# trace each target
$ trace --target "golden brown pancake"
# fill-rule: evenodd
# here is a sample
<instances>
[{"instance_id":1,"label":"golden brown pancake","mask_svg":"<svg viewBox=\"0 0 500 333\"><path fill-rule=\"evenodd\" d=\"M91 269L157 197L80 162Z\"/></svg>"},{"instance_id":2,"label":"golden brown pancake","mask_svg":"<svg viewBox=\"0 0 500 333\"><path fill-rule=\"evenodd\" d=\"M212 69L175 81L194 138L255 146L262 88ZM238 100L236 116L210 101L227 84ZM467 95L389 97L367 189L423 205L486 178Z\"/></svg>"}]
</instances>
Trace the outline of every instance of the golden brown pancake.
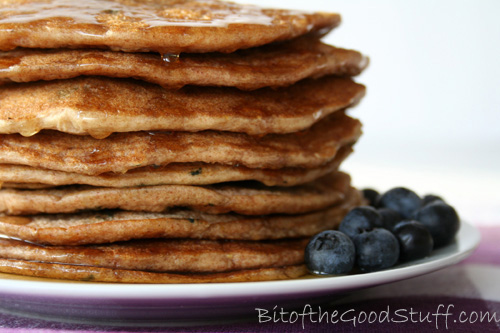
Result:
<instances>
[{"instance_id":1,"label":"golden brown pancake","mask_svg":"<svg viewBox=\"0 0 500 333\"><path fill-rule=\"evenodd\" d=\"M128 51L171 53L190 52L232 52L238 49L263 45L271 42L290 39L314 31L324 33L341 23L339 14L317 13L308 13L296 11L269 9L263 9L253 6L213 0L87 0L83 1L63 0L4 0L0 12L0 50L10 50L17 47L36 48L84 48L89 47Z\"/></svg>"},{"instance_id":2,"label":"golden brown pancake","mask_svg":"<svg viewBox=\"0 0 500 333\"><path fill-rule=\"evenodd\" d=\"M365 88L349 79L330 76L315 80L305 80L286 88L277 89L265 88L248 92L232 88L200 87L189 86L179 90L167 90L157 85L130 79L115 79L100 77L80 77L75 79L4 85L0 91L0 133L19 133L26 136L32 135L43 129L51 129L73 134L89 134L97 138L103 138L115 132L150 131L158 130L189 131L213 130L241 132L253 135L261 135L271 133L291 133L306 129L319 120L334 112L356 104L364 96Z\"/></svg>"},{"instance_id":3,"label":"golden brown pancake","mask_svg":"<svg viewBox=\"0 0 500 333\"><path fill-rule=\"evenodd\" d=\"M356 51L335 48L321 43L318 39L340 23L340 15L268 9L214 0L4 0L0 8L0 52L0 106L0 184L14 189L0 189L0 272L72 280L136 283L191 283L251 281L295 278L306 274L304 251L310 237L320 231L336 228L349 209L364 202L360 193L350 186L350 177L336 170L362 132L360 122L345 115L345 110L359 103L366 89L348 78L362 71L368 60ZM244 182L219 183L230 180L252 180Z\"/></svg>"},{"instance_id":4,"label":"golden brown pancake","mask_svg":"<svg viewBox=\"0 0 500 333\"><path fill-rule=\"evenodd\" d=\"M300 277L308 274L305 265L298 265L273 268L268 268L249 270L243 270L220 273L207 273L203 274L191 273L162 273L143 271L116 269L93 267L84 267L75 265L51 264L21 260L4 259L0 259L0 272L35 277L93 282L136 283L154 283L158 284L175 283L212 283L235 282L248 282L291 279Z\"/></svg>"},{"instance_id":5,"label":"golden brown pancake","mask_svg":"<svg viewBox=\"0 0 500 333\"><path fill-rule=\"evenodd\" d=\"M97 244L145 238L175 238L257 240L309 237L321 231L329 229L336 229L338 225L347 212L354 207L364 203L362 196L357 190L351 189L342 203L314 213L290 215L272 215L252 217L235 214L214 215L186 210L175 210L165 213L130 212L122 211L92 211L75 214L39 215L29 216L0 216L0 233L13 237L40 244L67 245Z\"/></svg>"},{"instance_id":6,"label":"golden brown pancake","mask_svg":"<svg viewBox=\"0 0 500 333\"><path fill-rule=\"evenodd\" d=\"M3 182L1 186L2 188L17 189L43 189L52 188L53 186L45 184L35 183L15 183Z\"/></svg>"},{"instance_id":7,"label":"golden brown pancake","mask_svg":"<svg viewBox=\"0 0 500 333\"><path fill-rule=\"evenodd\" d=\"M199 163L172 163L164 166L156 167L150 166L134 169L122 174L118 174L110 172L92 176L82 174L34 168L29 166L0 164L0 180L2 188L45 188L64 185L80 184L104 187L124 187L166 185L205 185L226 182L254 180L269 186L293 186L310 182L338 169L339 164L352 152L351 146L342 146L333 159L324 165L314 169L294 168L270 169L258 169L241 166L233 166L217 164Z\"/></svg>"},{"instance_id":8,"label":"golden brown pancake","mask_svg":"<svg viewBox=\"0 0 500 333\"><path fill-rule=\"evenodd\" d=\"M10 239L1 238L0 243L0 258L24 260L51 263L60 263L96 267L164 272L175 272L204 273L225 272L246 269L253 269L288 266L302 264L304 259L304 250L309 239L273 241L268 242L212 240L175 240L169 239L147 240L139 240L113 244L78 246L46 246Z\"/></svg>"},{"instance_id":9,"label":"golden brown pancake","mask_svg":"<svg viewBox=\"0 0 500 333\"><path fill-rule=\"evenodd\" d=\"M220 214L230 212L247 215L258 215L282 213L287 214L297 214L319 210L338 203L344 200L350 184L350 177L346 174L338 172L327 175L313 182L301 186L283 188L279 187L267 187L258 183L228 184L219 184L208 186L176 185L167 185L121 188L92 187L88 186L73 186L58 188L34 190L4 189L0 190L0 212L12 215L20 215L46 213L69 213L86 210L119 209L133 211L161 212L174 207L183 207L214 214Z\"/></svg>"},{"instance_id":10,"label":"golden brown pancake","mask_svg":"<svg viewBox=\"0 0 500 333\"><path fill-rule=\"evenodd\" d=\"M104 139L95 139L89 136L78 136L57 132L46 131L30 137L23 137L17 134L0 135L0 163L26 165L40 168L93 175L109 172L125 172L131 169L152 165L163 165L175 162L179 163L194 162L217 163L229 165L242 165L252 168L272 168L295 167L314 168L323 165L334 158L340 147L354 143L361 134L360 122L347 116L342 112L336 112L303 132L286 134L271 134L261 137L254 137L240 133L206 131L193 133L187 132L144 132L116 133Z\"/></svg>"},{"instance_id":11,"label":"golden brown pancake","mask_svg":"<svg viewBox=\"0 0 500 333\"><path fill-rule=\"evenodd\" d=\"M91 49L21 49L0 53L0 82L26 82L42 80L68 79L83 75L89 75L139 79L160 85L167 88L179 88L187 84L209 86L228 86L246 90L251 90L264 87L274 87L287 86L307 77L321 77L327 75L358 75L368 64L368 59L356 51L337 48L321 43L318 39L307 37L283 43L273 44L227 54L218 53L200 54L183 54L178 58L169 60L153 53L130 53Z\"/></svg>"}]
</instances>

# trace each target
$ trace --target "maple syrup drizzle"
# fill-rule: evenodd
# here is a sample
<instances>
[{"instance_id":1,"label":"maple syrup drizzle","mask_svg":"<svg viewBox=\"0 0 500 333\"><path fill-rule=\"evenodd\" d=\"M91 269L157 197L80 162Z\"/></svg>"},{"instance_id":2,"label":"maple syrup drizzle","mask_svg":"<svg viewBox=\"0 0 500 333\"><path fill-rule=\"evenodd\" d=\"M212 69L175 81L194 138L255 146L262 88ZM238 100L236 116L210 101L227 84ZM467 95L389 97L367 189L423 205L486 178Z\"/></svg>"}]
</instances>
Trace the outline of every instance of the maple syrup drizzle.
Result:
<instances>
[{"instance_id":1,"label":"maple syrup drizzle","mask_svg":"<svg viewBox=\"0 0 500 333\"><path fill-rule=\"evenodd\" d=\"M164 63L175 63L179 61L180 59L180 54L176 53L163 53L161 57Z\"/></svg>"},{"instance_id":2,"label":"maple syrup drizzle","mask_svg":"<svg viewBox=\"0 0 500 333\"><path fill-rule=\"evenodd\" d=\"M140 23L145 28L149 28L165 26L208 27L225 27L231 23L269 25L273 22L271 17L267 15L257 6L223 3L212 0L184 1L171 1L164 5L144 4L140 3L127 5L118 0L87 0L83 1L65 0L40 0L11 6L3 6L0 10L0 24L27 24L39 21L49 21L56 18L67 20L74 24L87 24L102 25L107 22L118 21L122 23L129 21L133 23ZM9 30L13 27L0 27L0 30ZM82 29L81 34L89 33Z\"/></svg>"}]
</instances>

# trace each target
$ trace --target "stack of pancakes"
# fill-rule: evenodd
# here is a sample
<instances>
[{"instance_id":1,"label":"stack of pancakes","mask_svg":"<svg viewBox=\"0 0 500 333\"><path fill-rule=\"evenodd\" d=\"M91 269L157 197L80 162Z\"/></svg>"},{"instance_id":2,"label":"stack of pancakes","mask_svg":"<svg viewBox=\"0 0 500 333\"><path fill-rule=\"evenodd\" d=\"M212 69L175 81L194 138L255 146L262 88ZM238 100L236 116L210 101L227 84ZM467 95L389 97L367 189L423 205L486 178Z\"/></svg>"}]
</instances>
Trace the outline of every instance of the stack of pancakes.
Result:
<instances>
[{"instance_id":1,"label":"stack of pancakes","mask_svg":"<svg viewBox=\"0 0 500 333\"><path fill-rule=\"evenodd\" d=\"M338 171L339 164L349 155L361 132L359 122L344 113L361 99L366 89L349 78L363 70L368 60L358 52L322 44L320 37L339 24L339 15L267 9L212 0L95 0L75 2L68 0L4 1L0 11L0 182L0 233L8 236L0 239L0 272L78 280L141 283L248 281L292 278L306 274L302 256L309 237L323 230L335 228L348 210L362 202L360 194L350 184L350 176Z\"/></svg>"}]
</instances>

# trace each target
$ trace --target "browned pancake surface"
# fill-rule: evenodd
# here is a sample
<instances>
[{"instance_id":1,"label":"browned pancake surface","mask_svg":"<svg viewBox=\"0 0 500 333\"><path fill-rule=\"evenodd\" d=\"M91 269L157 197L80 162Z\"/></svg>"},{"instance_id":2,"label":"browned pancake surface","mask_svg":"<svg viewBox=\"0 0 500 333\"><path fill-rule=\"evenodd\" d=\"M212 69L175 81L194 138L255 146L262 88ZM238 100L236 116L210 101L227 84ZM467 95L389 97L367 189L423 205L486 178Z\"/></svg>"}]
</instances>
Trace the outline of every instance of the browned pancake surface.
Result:
<instances>
[{"instance_id":1,"label":"browned pancake surface","mask_svg":"<svg viewBox=\"0 0 500 333\"><path fill-rule=\"evenodd\" d=\"M108 172L124 172L131 169L151 165L163 165L176 162L196 162L217 163L231 165L241 164L251 168L272 168L295 167L314 168L331 161L342 146L354 143L361 134L360 122L347 116L342 112L336 112L304 132L287 134L271 134L261 137L254 137L240 133L206 131L194 133L184 132L144 132L116 133L104 139L99 140L88 136L78 136L57 132L45 131L31 137L23 137L16 134L0 135L0 163L29 165L34 167L93 175Z\"/></svg>"},{"instance_id":2,"label":"browned pancake surface","mask_svg":"<svg viewBox=\"0 0 500 333\"><path fill-rule=\"evenodd\" d=\"M0 164L0 180L2 188L45 188L55 186L78 184L106 187L123 187L165 185L205 185L226 182L256 180L268 186L293 186L310 182L338 169L339 164L352 152L351 146L345 146L340 148L334 158L326 164L314 169L297 168L263 169L248 168L240 165L236 166L202 163L175 163L158 167L149 166L131 170L123 174L118 174L110 172L93 176L75 173L34 168L29 166Z\"/></svg>"},{"instance_id":3,"label":"browned pancake surface","mask_svg":"<svg viewBox=\"0 0 500 333\"><path fill-rule=\"evenodd\" d=\"M68 49L23 49L0 53L0 81L26 82L44 80L67 79L82 75L90 75L127 78L137 78L169 88L179 88L187 84L209 86L228 86L249 90L270 86L272 87L287 86L307 77L319 77L330 74L351 76L359 74L368 64L368 60L358 52L326 45L314 38L301 38L285 43L273 44L227 54L216 53L202 54L183 54L178 58L162 58L158 54L115 52L103 50L87 49L72 50Z\"/></svg>"},{"instance_id":4,"label":"browned pancake surface","mask_svg":"<svg viewBox=\"0 0 500 333\"><path fill-rule=\"evenodd\" d=\"M276 41L289 39L313 31L326 31L340 24L340 15L323 13L307 13L295 11L267 9L215 0L88 0L83 1L63 0L5 0L0 9L0 50L10 50L16 47L39 48L57 48L68 47L73 48L94 47L128 51L154 51L162 53L201 52L219 51L224 52L232 52L238 49L261 45Z\"/></svg>"},{"instance_id":5,"label":"browned pancake surface","mask_svg":"<svg viewBox=\"0 0 500 333\"><path fill-rule=\"evenodd\" d=\"M0 190L0 212L15 215L46 213L68 213L86 210L119 209L134 211L162 212L169 208L178 207L185 207L214 214L233 212L246 215L257 215L283 213L288 214L298 214L322 209L342 201L349 189L350 179L348 175L343 173L335 173L323 177L313 182L300 186L283 188L277 187L267 187L260 184L222 184L207 186L177 185L167 185L121 188L111 188L80 186L74 186L50 189L28 190L4 189Z\"/></svg>"},{"instance_id":6,"label":"browned pancake surface","mask_svg":"<svg viewBox=\"0 0 500 333\"><path fill-rule=\"evenodd\" d=\"M302 264L304 259L304 250L309 239L302 239L267 242L211 240L143 240L101 245L85 246L45 246L9 239L0 239L0 258L14 259L53 263L59 263L97 267L165 272L223 272L247 269L254 269L295 265Z\"/></svg>"},{"instance_id":7,"label":"browned pancake surface","mask_svg":"<svg viewBox=\"0 0 500 333\"><path fill-rule=\"evenodd\" d=\"M74 134L89 134L97 138L103 138L114 132L148 131L157 130L189 131L216 130L248 133L254 135L273 133L290 133L305 129L329 114L357 103L364 96L365 88L349 79L329 76L316 80L306 80L286 88L277 89L265 88L249 92L245 92L234 88L197 87L191 86L178 90L167 90L159 86L136 80L113 79L101 77L80 77L75 79L7 85L0 90L0 133L20 133L27 136L32 135L43 129L51 129Z\"/></svg>"},{"instance_id":8,"label":"browned pancake surface","mask_svg":"<svg viewBox=\"0 0 500 333\"><path fill-rule=\"evenodd\" d=\"M329 229L336 229L338 225L347 212L354 207L363 204L362 196L357 190L351 189L344 200L339 204L317 212L305 214L291 215L272 215L252 217L233 214L214 215L186 210L179 210L168 213L156 213L116 211L90 212L75 214L42 215L26 216L0 216L0 233L27 241L44 244L65 245L98 244L144 238L180 238L213 239L256 240L304 237L311 236L321 231Z\"/></svg>"},{"instance_id":9,"label":"browned pancake surface","mask_svg":"<svg viewBox=\"0 0 500 333\"><path fill-rule=\"evenodd\" d=\"M128 283L154 283L158 284L163 283L211 283L234 282L248 282L291 279L303 276L307 274L307 270L305 265L299 265L271 268L267 268L248 270L243 270L219 273L186 273L182 274L176 273L164 273L117 269L59 264L51 264L21 260L5 259L0 259L0 272L35 277L95 282Z\"/></svg>"}]
</instances>

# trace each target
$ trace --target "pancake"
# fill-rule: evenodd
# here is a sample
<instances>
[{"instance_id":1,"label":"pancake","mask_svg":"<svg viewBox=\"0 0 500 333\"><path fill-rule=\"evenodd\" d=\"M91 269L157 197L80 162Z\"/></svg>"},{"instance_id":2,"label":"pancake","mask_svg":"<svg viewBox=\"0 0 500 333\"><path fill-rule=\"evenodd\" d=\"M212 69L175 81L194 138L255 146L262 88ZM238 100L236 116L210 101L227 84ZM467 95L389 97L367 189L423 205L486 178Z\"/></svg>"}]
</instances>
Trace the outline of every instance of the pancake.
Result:
<instances>
[{"instance_id":1,"label":"pancake","mask_svg":"<svg viewBox=\"0 0 500 333\"><path fill-rule=\"evenodd\" d=\"M339 204L314 213L290 215L245 216L236 214L215 215L187 210L172 210L171 212L159 213L115 211L92 211L73 214L40 215L26 216L0 216L0 233L13 237L40 244L67 245L97 244L145 238L175 238L257 240L305 237L309 237L321 231L329 229L336 229L347 212L354 207L364 204L362 196L356 189L350 189L345 199Z\"/></svg>"},{"instance_id":2,"label":"pancake","mask_svg":"<svg viewBox=\"0 0 500 333\"><path fill-rule=\"evenodd\" d=\"M0 50L10 50L17 47L36 48L84 48L88 47L127 51L153 51L161 53L202 52L232 52L238 49L263 45L271 42L289 39L314 31L326 32L341 23L339 14L309 13L288 10L262 9L255 6L212 0L89 0L83 1L61 0L4 0L0 12Z\"/></svg>"},{"instance_id":3,"label":"pancake","mask_svg":"<svg viewBox=\"0 0 500 333\"><path fill-rule=\"evenodd\" d=\"M204 273L225 272L246 269L253 269L288 266L302 264L304 259L304 249L308 242L308 238L302 239L267 242L211 240L169 240L165 239L132 241L112 244L81 246L46 246L10 239L0 239L0 258L78 265L119 269L141 270L161 272L189 272Z\"/></svg>"},{"instance_id":4,"label":"pancake","mask_svg":"<svg viewBox=\"0 0 500 333\"><path fill-rule=\"evenodd\" d=\"M33 189L75 184L81 184L102 187L124 187L166 185L205 185L226 182L256 180L268 186L293 186L310 182L336 170L340 164L352 151L352 146L342 146L333 159L324 165L313 169L295 168L269 169L258 169L241 166L231 166L218 164L196 163L173 163L168 165L157 167L150 166L134 169L122 174L118 174L110 172L92 176L82 174L34 168L29 166L0 164L0 182L2 188L29 188Z\"/></svg>"},{"instance_id":5,"label":"pancake","mask_svg":"<svg viewBox=\"0 0 500 333\"><path fill-rule=\"evenodd\" d=\"M310 183L300 186L284 188L278 187L267 187L257 183L229 184L219 184L208 186L176 185L167 185L121 188L113 188L82 186L74 186L59 188L35 190L26 190L6 189L0 190L0 212L12 215L19 215L45 213L69 213L86 210L118 209L136 211L161 212L174 207L186 207L196 210L216 214L231 212L247 215L259 215L280 213L289 214L296 214L319 210L338 203L344 199L350 184L350 177L343 173L333 173Z\"/></svg>"},{"instance_id":6,"label":"pancake","mask_svg":"<svg viewBox=\"0 0 500 333\"><path fill-rule=\"evenodd\" d=\"M274 87L287 86L307 77L321 77L327 75L357 75L368 65L368 59L356 51L338 48L324 44L315 38L307 37L283 43L278 43L227 54L218 53L200 54L182 54L178 59L163 58L153 53L130 53L91 49L21 49L0 53L0 82L26 82L44 80L67 79L83 75L91 75L124 78L135 78L157 84L167 88L179 88L187 84L209 86L228 86L246 90L251 90L264 87Z\"/></svg>"},{"instance_id":7,"label":"pancake","mask_svg":"<svg viewBox=\"0 0 500 333\"><path fill-rule=\"evenodd\" d=\"M51 129L73 134L89 134L97 138L104 138L114 132L151 131L157 130L190 131L213 130L239 132L255 135L261 135L271 133L291 133L306 129L319 120L334 112L356 104L365 94L365 87L349 79L330 76L316 80L305 80L286 88L277 89L265 88L249 92L245 92L234 88L200 87L190 86L180 90L167 90L157 85L130 79L115 79L100 77L80 77L74 79L6 85L0 89L0 133L19 133L26 136L32 135L43 129Z\"/></svg>"},{"instance_id":8,"label":"pancake","mask_svg":"<svg viewBox=\"0 0 500 333\"><path fill-rule=\"evenodd\" d=\"M53 186L45 184L35 183L2 183L2 188L25 189L43 189L52 188Z\"/></svg>"},{"instance_id":9,"label":"pancake","mask_svg":"<svg viewBox=\"0 0 500 333\"><path fill-rule=\"evenodd\" d=\"M180 274L176 273L160 273L134 270L112 269L106 268L58 264L51 264L21 260L0 259L0 272L36 277L58 279L74 280L90 282L138 283L154 283L158 284L175 283L212 283L235 282L248 282L278 280L285 280L297 278L306 275L308 272L305 265L298 265L275 268L267 268L251 270L244 270L221 273L207 273L203 274L189 273Z\"/></svg>"},{"instance_id":10,"label":"pancake","mask_svg":"<svg viewBox=\"0 0 500 333\"><path fill-rule=\"evenodd\" d=\"M20 164L40 168L93 175L109 172L123 173L131 169L152 165L163 165L175 162L179 163L194 162L217 163L229 165L243 165L250 168L266 168L277 169L285 167L294 167L313 168L318 167L332 160L342 146L353 144L361 134L360 122L347 116L342 112L335 112L306 131L287 134L271 134L261 137L254 137L240 133L206 131L194 133L186 132L144 132L116 133L104 139L95 139L89 136L78 136L57 132L45 131L30 137L23 137L17 134L0 135L0 164Z\"/></svg>"}]
</instances>

